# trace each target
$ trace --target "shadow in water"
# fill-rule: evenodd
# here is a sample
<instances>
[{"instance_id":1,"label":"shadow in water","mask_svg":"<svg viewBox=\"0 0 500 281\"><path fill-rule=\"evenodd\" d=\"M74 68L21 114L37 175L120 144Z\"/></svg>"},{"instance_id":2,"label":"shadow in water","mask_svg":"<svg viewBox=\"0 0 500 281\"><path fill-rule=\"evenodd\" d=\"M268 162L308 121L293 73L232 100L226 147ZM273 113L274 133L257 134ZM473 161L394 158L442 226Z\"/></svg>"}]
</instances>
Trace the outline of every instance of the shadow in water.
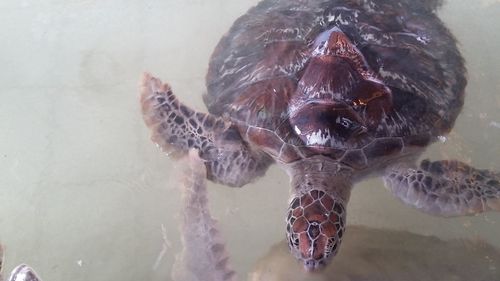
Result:
<instances>
[{"instance_id":1,"label":"shadow in water","mask_svg":"<svg viewBox=\"0 0 500 281\"><path fill-rule=\"evenodd\" d=\"M347 229L349 235L345 235L341 251L324 271L316 273L306 273L290 254L285 240L273 246L268 253L257 262L249 278L252 281L306 280L353 281L436 281L461 281L480 280L489 281L500 280L500 251L483 241L461 240L453 240L447 241L431 236L424 236L404 231L384 230L376 229L360 226L352 226Z\"/></svg>"}]
</instances>

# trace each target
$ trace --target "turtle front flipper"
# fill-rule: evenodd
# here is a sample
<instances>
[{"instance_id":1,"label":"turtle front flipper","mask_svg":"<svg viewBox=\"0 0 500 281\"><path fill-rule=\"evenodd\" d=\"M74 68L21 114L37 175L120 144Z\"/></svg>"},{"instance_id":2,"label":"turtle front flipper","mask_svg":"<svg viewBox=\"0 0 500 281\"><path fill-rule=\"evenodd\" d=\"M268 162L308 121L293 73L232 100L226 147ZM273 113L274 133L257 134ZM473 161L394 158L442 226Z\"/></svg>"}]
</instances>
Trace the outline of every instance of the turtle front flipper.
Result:
<instances>
[{"instance_id":1,"label":"turtle front flipper","mask_svg":"<svg viewBox=\"0 0 500 281\"><path fill-rule=\"evenodd\" d=\"M403 164L389 167L384 177L385 185L393 194L404 202L430 214L445 216L452 216L469 215L489 211L500 211L500 173L487 170L479 170L459 161L452 160L434 161L424 160L417 169L408 167Z\"/></svg>"},{"instance_id":2,"label":"turtle front flipper","mask_svg":"<svg viewBox=\"0 0 500 281\"><path fill-rule=\"evenodd\" d=\"M191 150L185 162L184 172L182 173L181 186L182 199L181 208L181 240L183 248L180 254L176 255L176 259L172 268L172 279L176 281L199 280L236 281L236 275L229 263L229 257L225 249L225 242L220 233L218 222L212 217L208 203L207 186L205 176L205 168L202 161L195 150Z\"/></svg>"},{"instance_id":3,"label":"turtle front flipper","mask_svg":"<svg viewBox=\"0 0 500 281\"><path fill-rule=\"evenodd\" d=\"M205 159L209 157L207 155L215 153L214 139L216 134L220 134L231 124L227 124L222 119L209 114L197 112L179 102L168 84L163 84L159 79L155 78L148 74L144 74L142 84L141 101L143 117L146 124L152 131L152 140L159 145L162 150L168 154L179 155L185 155L189 149L198 149Z\"/></svg>"},{"instance_id":4,"label":"turtle front flipper","mask_svg":"<svg viewBox=\"0 0 500 281\"><path fill-rule=\"evenodd\" d=\"M141 100L143 117L146 124L152 131L152 139L165 153L181 156L186 154L191 148L199 151L200 157L204 160L207 171L207 178L214 181L231 186L242 186L256 178L263 175L272 161L270 157L261 152L251 150L249 146L242 138L235 125L229 120L206 113L196 112L180 102L171 90L169 85L164 83L148 74L144 74L142 85Z\"/></svg>"}]
</instances>

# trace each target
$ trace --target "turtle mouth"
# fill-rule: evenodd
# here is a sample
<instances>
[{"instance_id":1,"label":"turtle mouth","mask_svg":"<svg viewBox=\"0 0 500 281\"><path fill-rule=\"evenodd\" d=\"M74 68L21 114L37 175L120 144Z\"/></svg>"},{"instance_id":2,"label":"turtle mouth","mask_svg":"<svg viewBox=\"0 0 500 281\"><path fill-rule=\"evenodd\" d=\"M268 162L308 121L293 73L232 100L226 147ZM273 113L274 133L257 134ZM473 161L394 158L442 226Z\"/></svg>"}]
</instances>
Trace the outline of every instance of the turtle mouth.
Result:
<instances>
[{"instance_id":1,"label":"turtle mouth","mask_svg":"<svg viewBox=\"0 0 500 281\"><path fill-rule=\"evenodd\" d=\"M309 272L320 270L326 267L326 263L324 260L320 260L308 259L309 260L305 260L303 264L304 264L304 269Z\"/></svg>"}]
</instances>

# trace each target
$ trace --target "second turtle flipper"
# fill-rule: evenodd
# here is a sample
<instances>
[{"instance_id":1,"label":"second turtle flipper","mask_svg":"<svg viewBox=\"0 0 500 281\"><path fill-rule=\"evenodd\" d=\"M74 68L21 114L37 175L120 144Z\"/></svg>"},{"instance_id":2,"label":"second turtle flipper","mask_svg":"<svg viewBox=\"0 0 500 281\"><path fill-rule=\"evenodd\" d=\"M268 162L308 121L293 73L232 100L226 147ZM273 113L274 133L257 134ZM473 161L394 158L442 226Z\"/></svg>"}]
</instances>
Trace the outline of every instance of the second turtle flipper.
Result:
<instances>
[{"instance_id":1,"label":"second turtle flipper","mask_svg":"<svg viewBox=\"0 0 500 281\"><path fill-rule=\"evenodd\" d=\"M214 181L230 186L242 186L263 175L272 162L271 158L262 152L258 151L253 151L243 139L234 124L221 118L208 113L196 112L178 101L167 84L163 84L160 80L145 73L142 86L141 100L143 116L146 124L152 131L152 140L166 152L179 156L185 155L189 149L197 149L207 168L207 178Z\"/></svg>"},{"instance_id":2,"label":"second turtle flipper","mask_svg":"<svg viewBox=\"0 0 500 281\"><path fill-rule=\"evenodd\" d=\"M191 150L187 160L187 166L182 179L182 193L183 197L181 217L181 235L183 247L182 253L176 257L176 261L172 271L172 279L178 281L200 281L204 280L233 281L237 279L235 273L228 264L228 256L225 250L225 244L219 233L218 224L216 220L212 218L208 205L205 174L205 168L202 161L198 156L196 150Z\"/></svg>"},{"instance_id":3,"label":"second turtle flipper","mask_svg":"<svg viewBox=\"0 0 500 281\"><path fill-rule=\"evenodd\" d=\"M419 168L413 168L403 165L398 165L389 167L384 177L385 185L393 194L404 202L430 214L445 216L454 216L469 215L489 211L500 211L500 173L487 170L480 170L472 167L462 162L451 160L435 161L423 160Z\"/></svg>"}]
</instances>

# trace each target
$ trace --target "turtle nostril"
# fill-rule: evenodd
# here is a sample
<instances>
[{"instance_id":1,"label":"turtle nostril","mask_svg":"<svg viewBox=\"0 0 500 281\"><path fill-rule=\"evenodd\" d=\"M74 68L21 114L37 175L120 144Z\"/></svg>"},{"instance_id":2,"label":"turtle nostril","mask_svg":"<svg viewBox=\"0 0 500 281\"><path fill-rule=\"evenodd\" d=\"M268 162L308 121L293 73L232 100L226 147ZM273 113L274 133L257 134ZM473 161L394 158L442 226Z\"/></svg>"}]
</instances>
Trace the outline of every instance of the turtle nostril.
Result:
<instances>
[{"instance_id":1,"label":"turtle nostril","mask_svg":"<svg viewBox=\"0 0 500 281\"><path fill-rule=\"evenodd\" d=\"M323 269L326 265L326 262L323 260L317 260L312 259L304 261L304 266L305 270L309 272Z\"/></svg>"},{"instance_id":2,"label":"turtle nostril","mask_svg":"<svg viewBox=\"0 0 500 281\"><path fill-rule=\"evenodd\" d=\"M316 269L316 262L313 260L308 260L304 261L304 266L306 271L312 271Z\"/></svg>"}]
</instances>

